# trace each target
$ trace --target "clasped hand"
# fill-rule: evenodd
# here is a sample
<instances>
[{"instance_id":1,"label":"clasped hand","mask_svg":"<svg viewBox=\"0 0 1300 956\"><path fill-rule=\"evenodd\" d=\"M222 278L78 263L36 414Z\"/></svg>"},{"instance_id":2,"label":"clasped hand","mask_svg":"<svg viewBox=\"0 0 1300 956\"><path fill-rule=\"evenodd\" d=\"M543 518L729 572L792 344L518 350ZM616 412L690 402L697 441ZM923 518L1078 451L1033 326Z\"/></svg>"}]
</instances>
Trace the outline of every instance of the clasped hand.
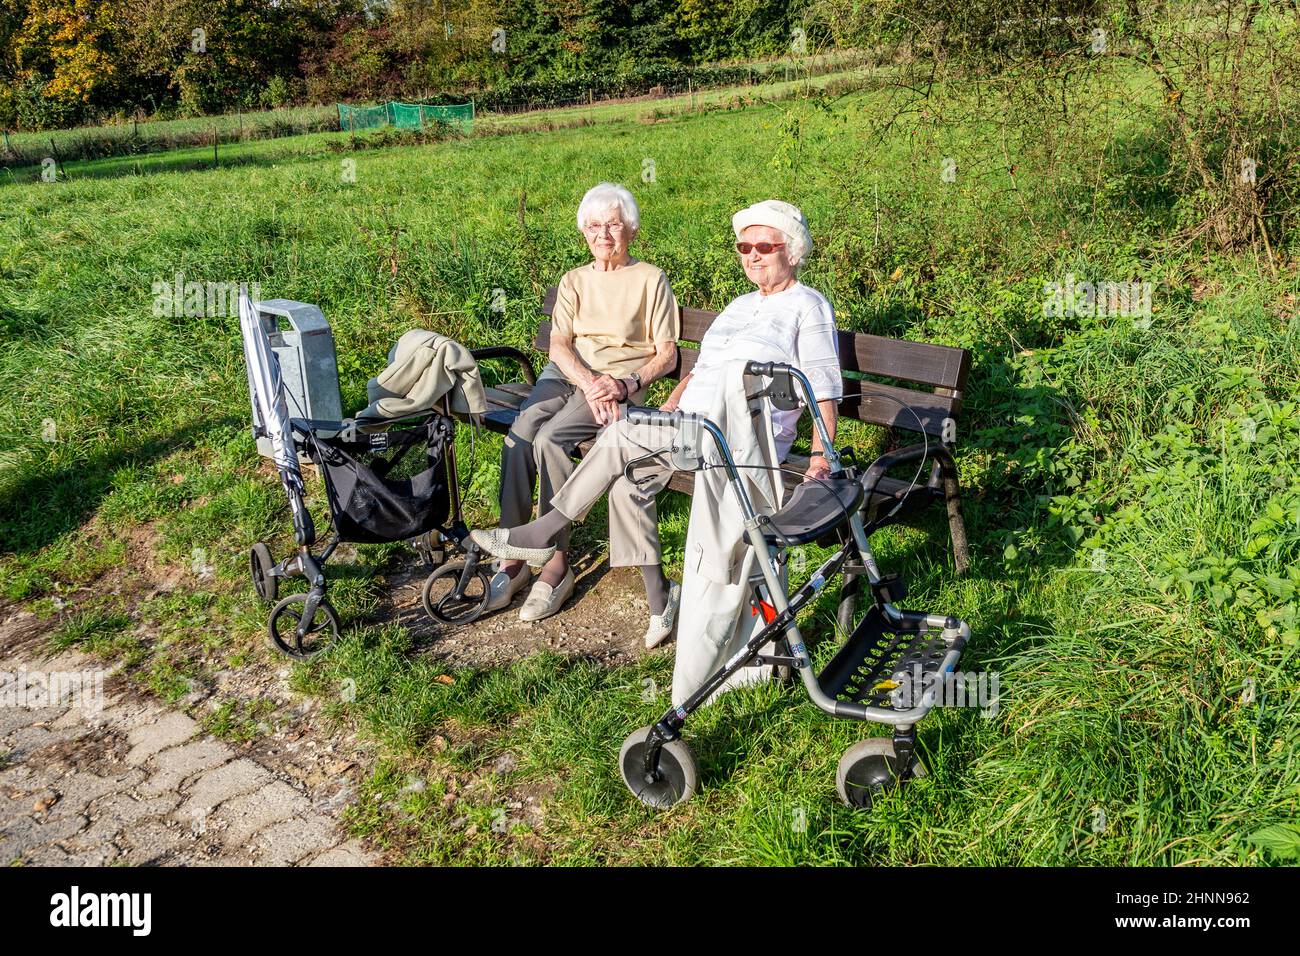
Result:
<instances>
[{"instance_id":1,"label":"clasped hand","mask_svg":"<svg viewBox=\"0 0 1300 956\"><path fill-rule=\"evenodd\" d=\"M623 388L618 381L608 374L602 374L595 377L583 391L596 423L602 427L619 420L619 405L624 397Z\"/></svg>"}]
</instances>

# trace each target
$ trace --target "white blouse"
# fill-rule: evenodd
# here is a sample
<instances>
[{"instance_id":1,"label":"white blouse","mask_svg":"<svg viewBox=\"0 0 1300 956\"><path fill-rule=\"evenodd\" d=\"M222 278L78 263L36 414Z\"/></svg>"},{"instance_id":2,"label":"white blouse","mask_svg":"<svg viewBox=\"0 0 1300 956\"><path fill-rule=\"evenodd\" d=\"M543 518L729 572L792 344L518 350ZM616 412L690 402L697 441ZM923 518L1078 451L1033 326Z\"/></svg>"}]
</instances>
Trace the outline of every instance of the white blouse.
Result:
<instances>
[{"instance_id":1,"label":"white blouse","mask_svg":"<svg viewBox=\"0 0 1300 956\"><path fill-rule=\"evenodd\" d=\"M842 398L843 390L833 310L827 299L816 290L797 282L788 289L765 296L757 290L734 299L713 321L700 344L699 356L678 406L682 411L704 414L710 412L721 377L717 372L723 364L740 358L749 361L786 363L795 366L807 376L818 401ZM795 438L801 410L772 410L777 456L784 461Z\"/></svg>"}]
</instances>

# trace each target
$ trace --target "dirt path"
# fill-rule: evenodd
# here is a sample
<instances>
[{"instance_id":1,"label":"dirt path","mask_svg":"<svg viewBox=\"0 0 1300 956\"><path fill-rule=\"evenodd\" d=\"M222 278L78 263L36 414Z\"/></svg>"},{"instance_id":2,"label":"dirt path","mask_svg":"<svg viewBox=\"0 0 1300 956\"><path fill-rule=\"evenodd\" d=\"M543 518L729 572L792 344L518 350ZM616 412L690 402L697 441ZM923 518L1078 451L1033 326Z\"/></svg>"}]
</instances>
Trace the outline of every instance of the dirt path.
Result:
<instances>
[{"instance_id":1,"label":"dirt path","mask_svg":"<svg viewBox=\"0 0 1300 956\"><path fill-rule=\"evenodd\" d=\"M297 697L288 690L289 664L267 651L243 666L209 675L176 705L166 705L100 659L77 651L50 652L49 632L58 622L11 605L0 613L0 865L374 865L386 862L382 854L345 835L339 821L374 762L374 746L315 718L316 700ZM383 575L385 599L374 618L397 620L417 634L417 652L444 660L452 667L490 667L543 651L589 658L610 666L628 663L646 653L642 642L648 611L638 575L630 569L610 570L601 553L578 559L576 596L561 613L543 622L522 623L517 615L528 589L521 591L511 607L461 629L437 626L422 611L418 596L428 569L420 565ZM234 744L204 732L202 715L228 703L269 702L273 710L252 740ZM69 693L59 701L32 701L33 675L88 673L102 674L102 699L86 700ZM178 584L153 568L142 544L112 585L115 592L133 592L128 575L136 574L164 593Z\"/></svg>"},{"instance_id":2,"label":"dirt path","mask_svg":"<svg viewBox=\"0 0 1300 956\"><path fill-rule=\"evenodd\" d=\"M430 568L418 565L407 571L389 573L384 577L385 597L379 617L396 620L416 635L421 651L454 667L488 667L521 659L542 651L585 657L610 666L628 664L645 654L643 639L649 620L649 610L637 570L628 568L610 569L604 555L597 553L578 557L572 566L576 577L575 594L558 614L539 622L520 622L518 615L528 593L527 586L519 591L510 607L489 615L467 627L441 627L424 613L420 601L421 589Z\"/></svg>"}]
</instances>

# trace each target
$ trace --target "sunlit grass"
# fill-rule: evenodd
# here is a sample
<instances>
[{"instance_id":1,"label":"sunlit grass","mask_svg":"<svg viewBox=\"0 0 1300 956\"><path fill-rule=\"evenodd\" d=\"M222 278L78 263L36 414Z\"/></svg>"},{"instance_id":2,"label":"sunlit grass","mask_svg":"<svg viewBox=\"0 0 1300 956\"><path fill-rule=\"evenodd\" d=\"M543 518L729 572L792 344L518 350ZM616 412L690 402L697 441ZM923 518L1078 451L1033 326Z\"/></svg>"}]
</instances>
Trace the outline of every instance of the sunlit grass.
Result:
<instances>
[{"instance_id":1,"label":"sunlit grass","mask_svg":"<svg viewBox=\"0 0 1300 956\"><path fill-rule=\"evenodd\" d=\"M254 454L237 324L232 317L154 316L154 281L257 281L264 295L319 303L335 331L345 408L357 409L389 346L410 326L431 327L472 344L530 345L543 290L585 257L572 218L582 191L602 178L629 183L642 203L643 229L633 252L666 270L683 304L717 309L748 287L729 249L731 212L774 194L804 208L820 248L803 279L829 295L845 328L970 347L976 359L958 441L975 562L969 577L955 579L942 521L876 536L882 566L907 573L910 606L962 615L975 631L963 669L999 671L1003 696L992 719L974 710L937 710L919 729L929 777L861 814L842 808L833 791L838 755L873 729L824 717L798 691L766 687L734 693L687 724L704 775L698 799L665 815L643 810L620 784L615 764L620 740L667 707L672 647L619 669L544 655L488 672L445 674L394 624L367 622L382 592L373 574L408 560L403 549L361 548L331 574L331 595L346 623L344 637L319 663L294 669L292 681L380 744L382 759L350 817L357 829L415 862L1226 865L1280 860L1251 836L1297 817L1296 646L1284 638L1297 552L1295 498L1297 358L1294 273L1264 283L1242 261L1195 262L1163 245L1170 209L1091 208L1085 155L1043 174L1025 143L1019 196L993 168L946 185L936 173L944 154L976 157L989 146L979 130L951 129L947 143L924 144L903 129L880 145L862 134L883 100L860 93L821 110L799 100L640 123L630 118L581 128L334 154L323 136L229 146L230 167L167 172L184 154L160 157L156 176L110 160L70 181L0 187L0 595L58 617L55 641L125 658L154 691L177 700L204 670L263 658L265 613L246 582L247 546L263 538L283 553L292 538L282 492ZM1137 268L1159 282L1154 327L1090 319L1044 320L1041 282L1069 271L1126 278ZM471 522L493 523L499 437L457 435ZM670 495L660 509L668 566L678 574L688 508ZM828 636L833 594L808 615L811 636ZM257 727L231 710L213 719L236 738ZM101 593L95 582L130 567L123 594ZM606 530L598 510L577 540L598 547ZM843 436L868 454L881 436L846 426ZM1246 413L1261 421L1258 442L1233 440ZM135 579L171 582L163 593L132 590ZM540 818L513 806L531 793L543 805ZM1195 301L1187 288L1193 274L1213 290ZM323 500L313 479L311 503L323 526ZM1263 526L1274 501L1288 519ZM1163 583L1180 569L1204 581Z\"/></svg>"}]
</instances>

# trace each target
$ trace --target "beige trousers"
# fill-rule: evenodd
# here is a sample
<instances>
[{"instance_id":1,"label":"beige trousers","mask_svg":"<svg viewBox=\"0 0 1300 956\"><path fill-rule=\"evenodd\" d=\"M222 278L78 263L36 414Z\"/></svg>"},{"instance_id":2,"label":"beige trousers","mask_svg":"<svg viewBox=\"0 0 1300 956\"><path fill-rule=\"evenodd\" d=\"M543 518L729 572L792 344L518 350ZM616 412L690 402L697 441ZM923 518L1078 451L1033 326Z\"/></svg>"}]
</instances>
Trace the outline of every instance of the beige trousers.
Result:
<instances>
[{"instance_id":1,"label":"beige trousers","mask_svg":"<svg viewBox=\"0 0 1300 956\"><path fill-rule=\"evenodd\" d=\"M576 468L571 456L578 445L595 436L601 429L594 419L582 391L563 379L546 378L537 383L504 440L499 491L501 527L516 527L531 521L533 509L533 489L537 486L537 513L539 517L551 511L554 496ZM560 550L567 550L570 535L566 530L556 543ZM630 396L633 405L644 398L644 389Z\"/></svg>"},{"instance_id":2,"label":"beige trousers","mask_svg":"<svg viewBox=\"0 0 1300 956\"><path fill-rule=\"evenodd\" d=\"M657 526L656 495L665 488L674 471L669 452L677 430L675 426L655 425L633 425L624 419L606 428L551 501L551 506L573 521L581 521L603 495L608 494L610 537L610 565L614 567L655 565L662 561ZM630 463L632 478L624 474Z\"/></svg>"}]
</instances>

